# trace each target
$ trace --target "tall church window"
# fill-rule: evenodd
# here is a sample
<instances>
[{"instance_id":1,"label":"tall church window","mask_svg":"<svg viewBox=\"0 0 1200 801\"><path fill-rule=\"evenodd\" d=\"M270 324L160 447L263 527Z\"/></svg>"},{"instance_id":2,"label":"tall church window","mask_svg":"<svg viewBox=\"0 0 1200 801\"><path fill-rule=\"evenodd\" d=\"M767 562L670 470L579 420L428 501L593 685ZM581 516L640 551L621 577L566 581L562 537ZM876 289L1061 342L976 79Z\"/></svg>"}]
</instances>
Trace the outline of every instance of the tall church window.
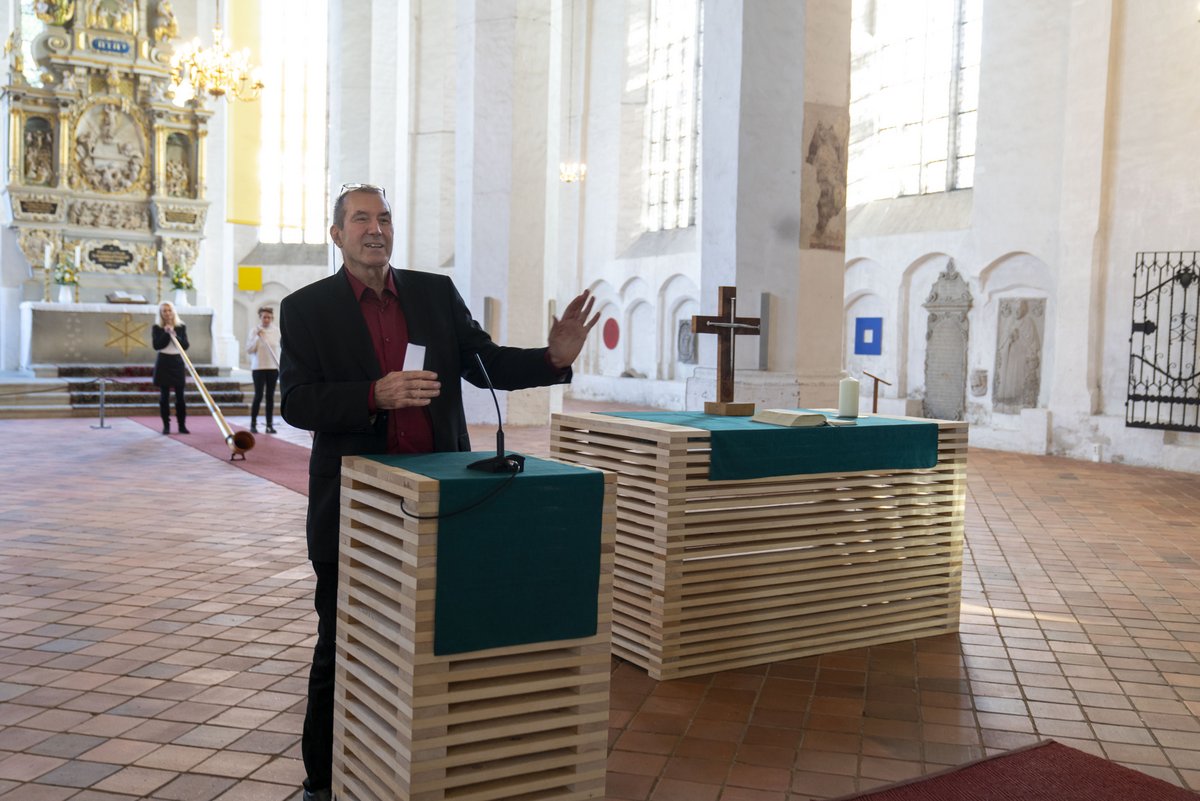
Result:
<instances>
[{"instance_id":1,"label":"tall church window","mask_svg":"<svg viewBox=\"0 0 1200 801\"><path fill-rule=\"evenodd\" d=\"M19 33L20 39L19 43L13 43L19 48L22 65L22 73L29 86L42 87L41 69L36 63L33 56L33 41L44 29L45 25L42 20L38 18L35 7L35 3L26 0L20 3Z\"/></svg>"},{"instance_id":2,"label":"tall church window","mask_svg":"<svg viewBox=\"0 0 1200 801\"><path fill-rule=\"evenodd\" d=\"M982 0L906 0L902 3L879 0L853 0L853 11L848 204L852 206L878 199L938 192L973 187L981 30Z\"/></svg>"},{"instance_id":3,"label":"tall church window","mask_svg":"<svg viewBox=\"0 0 1200 801\"><path fill-rule=\"evenodd\" d=\"M699 46L702 17L700 0L650 0L648 99L645 134L645 189L643 225L648 232L687 227L694 224L697 192L697 156L698 152L701 54Z\"/></svg>"},{"instance_id":4,"label":"tall church window","mask_svg":"<svg viewBox=\"0 0 1200 801\"><path fill-rule=\"evenodd\" d=\"M266 88L258 101L261 105L260 195L261 213L259 240L265 243L324 243L327 233L327 89L327 32L325 26L313 22L327 19L327 0L261 0L262 74Z\"/></svg>"}]
</instances>

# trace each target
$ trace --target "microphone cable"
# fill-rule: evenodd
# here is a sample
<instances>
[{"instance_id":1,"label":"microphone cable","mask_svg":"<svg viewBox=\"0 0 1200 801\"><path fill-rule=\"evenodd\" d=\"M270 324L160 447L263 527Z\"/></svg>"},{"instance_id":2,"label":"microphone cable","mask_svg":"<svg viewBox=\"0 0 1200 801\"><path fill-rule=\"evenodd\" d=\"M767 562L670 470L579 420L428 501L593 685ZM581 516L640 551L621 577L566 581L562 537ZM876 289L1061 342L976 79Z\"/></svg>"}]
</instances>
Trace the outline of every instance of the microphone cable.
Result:
<instances>
[{"instance_id":1,"label":"microphone cable","mask_svg":"<svg viewBox=\"0 0 1200 801\"><path fill-rule=\"evenodd\" d=\"M508 487L519 473L510 473L508 479L479 499L459 509L448 512L429 515L419 515L406 509L403 498L401 498L400 505L401 511L407 516L417 520L433 520L444 519L455 516L474 509L480 506L497 495Z\"/></svg>"}]
</instances>

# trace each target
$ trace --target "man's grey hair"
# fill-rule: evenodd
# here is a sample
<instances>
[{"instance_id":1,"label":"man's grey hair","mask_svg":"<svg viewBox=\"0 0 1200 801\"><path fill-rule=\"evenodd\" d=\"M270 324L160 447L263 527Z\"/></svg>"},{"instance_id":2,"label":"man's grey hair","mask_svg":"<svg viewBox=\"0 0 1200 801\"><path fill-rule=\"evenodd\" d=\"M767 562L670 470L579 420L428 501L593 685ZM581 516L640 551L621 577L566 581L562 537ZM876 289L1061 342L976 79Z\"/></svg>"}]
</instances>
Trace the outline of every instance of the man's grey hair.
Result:
<instances>
[{"instance_id":1,"label":"man's grey hair","mask_svg":"<svg viewBox=\"0 0 1200 801\"><path fill-rule=\"evenodd\" d=\"M345 208L346 198L351 194L359 192L370 192L377 193L386 200L386 194L384 188L368 184L345 184L335 201L333 209L333 225L340 229L344 228Z\"/></svg>"}]
</instances>

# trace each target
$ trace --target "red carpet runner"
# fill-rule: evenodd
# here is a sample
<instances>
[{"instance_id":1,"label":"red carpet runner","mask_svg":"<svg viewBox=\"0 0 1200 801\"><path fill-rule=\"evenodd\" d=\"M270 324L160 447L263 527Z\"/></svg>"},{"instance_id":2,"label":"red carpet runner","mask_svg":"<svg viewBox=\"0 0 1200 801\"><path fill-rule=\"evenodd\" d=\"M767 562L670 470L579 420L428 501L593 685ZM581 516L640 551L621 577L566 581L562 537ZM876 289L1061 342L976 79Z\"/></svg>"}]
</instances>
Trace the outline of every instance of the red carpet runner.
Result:
<instances>
[{"instance_id":1,"label":"red carpet runner","mask_svg":"<svg viewBox=\"0 0 1200 801\"><path fill-rule=\"evenodd\" d=\"M1052 741L1045 742L958 767L941 773L852 796L844 797L838 801L1195 801L1200 796L1190 791L1103 759Z\"/></svg>"},{"instance_id":2,"label":"red carpet runner","mask_svg":"<svg viewBox=\"0 0 1200 801\"><path fill-rule=\"evenodd\" d=\"M175 422L172 418L172 439L184 443L238 468L304 495L308 494L308 467L310 450L267 434L255 434L255 447L246 453L246 459L230 462L231 452L214 420L208 414L188 416L187 424L191 434L175 434ZM160 418L144 417L133 417L129 419L160 432L162 424Z\"/></svg>"}]
</instances>

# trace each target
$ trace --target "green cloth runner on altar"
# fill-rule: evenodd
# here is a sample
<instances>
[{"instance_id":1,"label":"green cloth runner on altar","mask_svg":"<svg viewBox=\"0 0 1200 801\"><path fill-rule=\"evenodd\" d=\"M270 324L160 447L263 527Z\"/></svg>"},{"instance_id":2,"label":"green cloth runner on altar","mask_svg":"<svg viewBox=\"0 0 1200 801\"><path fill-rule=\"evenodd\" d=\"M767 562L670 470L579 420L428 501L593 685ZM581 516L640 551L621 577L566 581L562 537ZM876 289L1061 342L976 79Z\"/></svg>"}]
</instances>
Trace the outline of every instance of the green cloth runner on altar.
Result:
<instances>
[{"instance_id":1,"label":"green cloth runner on altar","mask_svg":"<svg viewBox=\"0 0 1200 801\"><path fill-rule=\"evenodd\" d=\"M875 416L858 417L855 425L799 427L787 427L754 422L750 418L709 415L699 412L637 412L605 412L612 416L691 427L711 432L710 480L732 480L815 473L840 473L879 470L932 468L937 462L938 425L933 422L907 420Z\"/></svg>"},{"instance_id":2,"label":"green cloth runner on altar","mask_svg":"<svg viewBox=\"0 0 1200 801\"><path fill-rule=\"evenodd\" d=\"M596 634L598 606L601 526L604 486L603 475L597 471L527 456L524 472L514 476L467 470L467 465L491 454L464 452L411 455L370 456L376 461L439 480L439 515L450 515L438 521L436 576L434 654L443 655L530 643L587 637Z\"/></svg>"}]
</instances>

